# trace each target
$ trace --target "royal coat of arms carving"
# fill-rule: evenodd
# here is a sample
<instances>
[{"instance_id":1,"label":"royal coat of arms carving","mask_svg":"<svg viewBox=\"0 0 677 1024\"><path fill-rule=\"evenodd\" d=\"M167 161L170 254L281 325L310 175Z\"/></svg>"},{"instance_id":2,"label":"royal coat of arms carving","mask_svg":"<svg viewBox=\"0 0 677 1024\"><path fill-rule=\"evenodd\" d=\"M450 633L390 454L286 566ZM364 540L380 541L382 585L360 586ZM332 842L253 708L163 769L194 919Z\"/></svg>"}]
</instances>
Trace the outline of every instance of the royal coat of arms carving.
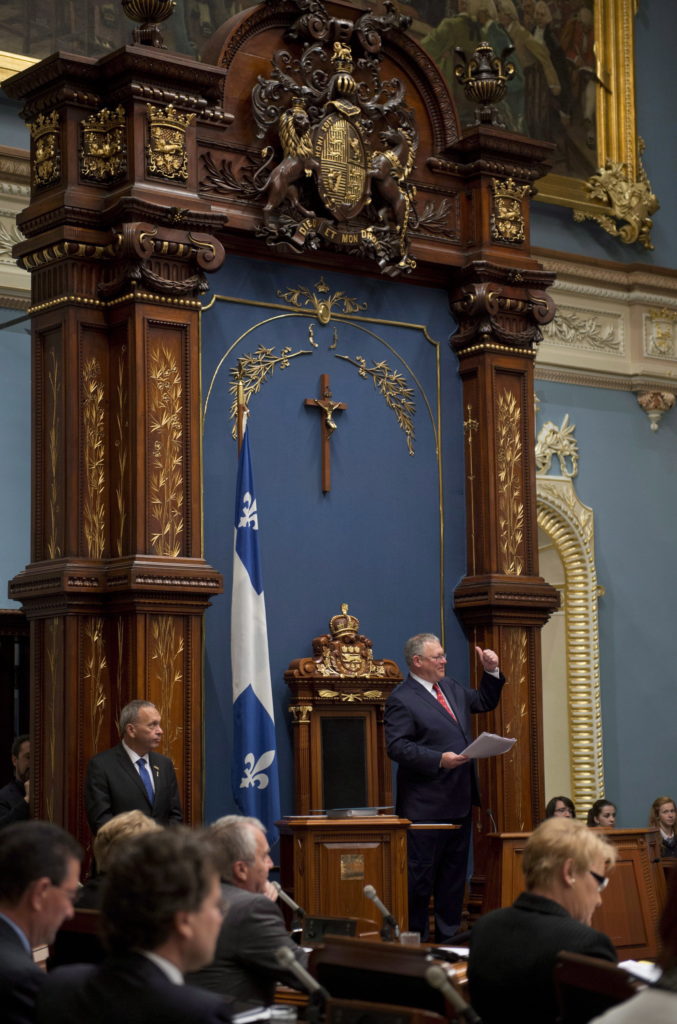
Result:
<instances>
[{"instance_id":1,"label":"royal coat of arms carving","mask_svg":"<svg viewBox=\"0 0 677 1024\"><path fill-rule=\"evenodd\" d=\"M330 17L321 1L313 0L312 11L299 17L287 34L292 42L305 38L298 55L284 49L274 52L270 77L260 76L250 96L257 137L264 141L260 159L244 169L237 180L228 169L220 170L206 157L208 180L219 190L229 188L264 199L262 222L257 233L275 248L297 251L327 246L376 260L384 273L394 276L416 266L408 250L408 230L416 224L415 187L409 179L415 163L418 140L413 111L406 105L404 88L399 79L381 80L383 34L406 29L411 20L396 13L393 4L387 1L384 14L365 13L355 23ZM294 0L302 11L309 7L307 0Z\"/></svg>"}]
</instances>

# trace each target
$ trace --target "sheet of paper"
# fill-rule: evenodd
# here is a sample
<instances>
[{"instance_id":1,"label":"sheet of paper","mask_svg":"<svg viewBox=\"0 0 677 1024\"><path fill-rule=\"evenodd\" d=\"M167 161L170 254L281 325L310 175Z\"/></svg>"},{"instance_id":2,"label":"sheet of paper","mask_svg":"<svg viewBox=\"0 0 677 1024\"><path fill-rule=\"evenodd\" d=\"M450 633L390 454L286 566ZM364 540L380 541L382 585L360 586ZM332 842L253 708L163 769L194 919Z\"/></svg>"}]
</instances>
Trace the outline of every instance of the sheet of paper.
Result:
<instances>
[{"instance_id":1,"label":"sheet of paper","mask_svg":"<svg viewBox=\"0 0 677 1024\"><path fill-rule=\"evenodd\" d=\"M464 750L460 753L471 758L480 758L493 756L505 753L511 749L516 742L516 738L503 737L492 733L483 732Z\"/></svg>"}]
</instances>

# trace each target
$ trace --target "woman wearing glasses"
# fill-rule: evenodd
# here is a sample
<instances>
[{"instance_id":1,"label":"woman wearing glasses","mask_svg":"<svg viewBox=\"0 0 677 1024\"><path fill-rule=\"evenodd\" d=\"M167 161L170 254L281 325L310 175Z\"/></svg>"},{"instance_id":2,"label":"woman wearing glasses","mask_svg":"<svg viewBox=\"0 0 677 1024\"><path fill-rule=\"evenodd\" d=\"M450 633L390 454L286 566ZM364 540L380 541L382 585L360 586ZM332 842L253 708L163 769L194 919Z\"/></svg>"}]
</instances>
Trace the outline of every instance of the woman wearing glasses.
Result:
<instances>
[{"instance_id":1,"label":"woman wearing glasses","mask_svg":"<svg viewBox=\"0 0 677 1024\"><path fill-rule=\"evenodd\" d=\"M543 822L534 832L525 846L523 861L526 889L510 907L491 912L476 922L471 931L468 979L472 1006L486 1024L505 1021L507 1013L512 1013L524 1024L554 1024L558 1014L553 975L557 955L562 950L581 953L616 963L616 953L610 938L590 926L593 913L602 901L601 894L608 882L607 871L616 859L616 850L598 833L589 829L581 822L561 817L553 817Z\"/></svg>"}]
</instances>

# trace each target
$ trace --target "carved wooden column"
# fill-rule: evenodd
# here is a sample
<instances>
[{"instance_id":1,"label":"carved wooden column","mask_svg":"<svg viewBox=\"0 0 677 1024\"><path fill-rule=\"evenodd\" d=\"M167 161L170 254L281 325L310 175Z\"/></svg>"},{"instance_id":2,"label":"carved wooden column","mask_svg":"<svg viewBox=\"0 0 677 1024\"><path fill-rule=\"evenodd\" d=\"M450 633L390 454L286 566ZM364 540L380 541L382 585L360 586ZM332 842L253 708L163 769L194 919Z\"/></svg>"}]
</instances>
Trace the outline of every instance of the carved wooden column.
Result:
<instances>
[{"instance_id":1,"label":"carved wooden column","mask_svg":"<svg viewBox=\"0 0 677 1024\"><path fill-rule=\"evenodd\" d=\"M204 272L220 267L224 250L213 234L227 219L197 196L197 134L201 126L228 123L218 101L223 72L147 46L125 48L100 60L57 55L6 83L9 94L25 101L24 114L31 131L32 195L19 224L27 239L14 250L20 264L32 272L33 350L33 491L31 564L11 582L11 596L22 602L31 624L32 680L33 814L61 823L87 843L82 786L89 756L117 742L116 718L122 705L136 696L151 699L162 709L165 751L175 762L187 821L201 820L202 726L202 618L210 597L221 590L221 577L202 558L199 374L199 296L206 286Z\"/></svg>"},{"instance_id":2,"label":"carved wooden column","mask_svg":"<svg viewBox=\"0 0 677 1024\"><path fill-rule=\"evenodd\" d=\"M473 129L452 149L454 171L465 180L473 250L450 288L450 306L459 326L451 342L458 355L463 386L467 533L467 574L455 591L455 607L472 643L497 650L508 681L499 708L476 726L518 738L511 754L479 762L484 809L476 818L476 874L481 876L483 857L481 835L489 831L530 831L543 815L543 775L540 629L558 603L558 593L539 576L536 514L533 364L541 326L554 317L554 306L546 291L553 279L529 257L528 220L532 183L542 172L547 145L506 135L484 126Z\"/></svg>"}]
</instances>

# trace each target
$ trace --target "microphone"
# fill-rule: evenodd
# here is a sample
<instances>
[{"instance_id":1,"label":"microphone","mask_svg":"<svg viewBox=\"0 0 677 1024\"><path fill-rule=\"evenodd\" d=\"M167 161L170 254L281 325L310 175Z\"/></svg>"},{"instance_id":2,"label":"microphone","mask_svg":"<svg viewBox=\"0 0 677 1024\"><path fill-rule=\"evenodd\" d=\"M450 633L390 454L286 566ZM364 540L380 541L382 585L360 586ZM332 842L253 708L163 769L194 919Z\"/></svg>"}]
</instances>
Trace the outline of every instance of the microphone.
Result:
<instances>
[{"instance_id":1,"label":"microphone","mask_svg":"<svg viewBox=\"0 0 677 1024\"><path fill-rule=\"evenodd\" d=\"M279 965L294 975L304 989L313 997L320 1000L324 1003L331 998L326 989L299 963L291 949L285 946L281 946L275 952L275 957Z\"/></svg>"},{"instance_id":2,"label":"microphone","mask_svg":"<svg viewBox=\"0 0 677 1024\"><path fill-rule=\"evenodd\" d=\"M279 897L294 913L298 918L302 918L306 917L304 909L297 904L292 897L285 892L278 881L273 881L272 884L278 893Z\"/></svg>"},{"instance_id":3,"label":"microphone","mask_svg":"<svg viewBox=\"0 0 677 1024\"><path fill-rule=\"evenodd\" d=\"M385 941L391 941L400 937L400 931L397 921L380 899L373 885L368 884L363 887L363 894L373 902L383 917L384 925L382 932L382 936Z\"/></svg>"},{"instance_id":4,"label":"microphone","mask_svg":"<svg viewBox=\"0 0 677 1024\"><path fill-rule=\"evenodd\" d=\"M445 972L441 967L433 965L426 969L425 974L426 980L430 986L440 991L447 1003L453 1007L456 1015L463 1018L470 1024L481 1024L480 1018L473 1009L460 995L449 981Z\"/></svg>"}]
</instances>

